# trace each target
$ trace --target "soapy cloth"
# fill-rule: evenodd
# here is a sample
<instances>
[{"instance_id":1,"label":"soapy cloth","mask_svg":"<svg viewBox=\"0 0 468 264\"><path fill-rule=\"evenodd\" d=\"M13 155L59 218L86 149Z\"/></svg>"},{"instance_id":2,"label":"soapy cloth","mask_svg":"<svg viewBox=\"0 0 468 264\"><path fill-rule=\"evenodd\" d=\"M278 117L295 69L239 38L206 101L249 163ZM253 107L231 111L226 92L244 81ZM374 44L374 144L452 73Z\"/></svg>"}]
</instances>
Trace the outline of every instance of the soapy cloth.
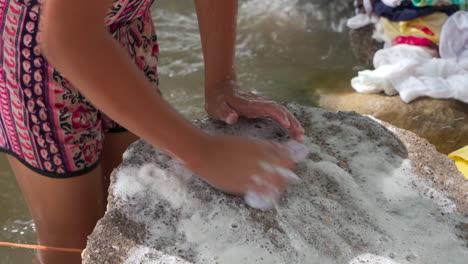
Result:
<instances>
[{"instance_id":1,"label":"soapy cloth","mask_svg":"<svg viewBox=\"0 0 468 264\"><path fill-rule=\"evenodd\" d=\"M423 47L402 44L390 48L379 50L374 57L374 64L375 70L367 70L359 72L357 77L352 79L351 84L356 91L363 93L377 93L384 92L388 95L394 95L399 93L402 100L407 103L419 97L426 96L442 99L453 98L468 104L468 12L460 11L449 17L443 27L440 40L441 52L441 58L435 58L431 50Z\"/></svg>"},{"instance_id":2,"label":"soapy cloth","mask_svg":"<svg viewBox=\"0 0 468 264\"><path fill-rule=\"evenodd\" d=\"M456 165L458 169L465 177L468 181L468 145L463 148L456 151L448 155L448 157L454 160Z\"/></svg>"},{"instance_id":3,"label":"soapy cloth","mask_svg":"<svg viewBox=\"0 0 468 264\"><path fill-rule=\"evenodd\" d=\"M280 192L273 186L270 187L268 193L247 192L244 197L245 202L251 207L257 209L264 211L273 209L280 197ZM307 156L309 152L305 146L295 141L289 141L286 145L294 162L298 163L304 160ZM287 169L275 167L265 163L261 165L266 169L273 171L283 176L288 183L297 184L301 182L299 177L291 171ZM268 183L262 181L258 178L256 176L252 176L253 180L258 182L256 183L268 187Z\"/></svg>"},{"instance_id":4,"label":"soapy cloth","mask_svg":"<svg viewBox=\"0 0 468 264\"><path fill-rule=\"evenodd\" d=\"M375 2L373 9L376 14L382 17L384 17L392 21L407 21L415 19L419 17L427 16L432 14L436 12L441 12L445 13L450 16L456 12L461 8L457 5L430 6L420 7L415 7L411 1L406 0L402 2L399 6L395 7L389 6L382 2Z\"/></svg>"},{"instance_id":5,"label":"soapy cloth","mask_svg":"<svg viewBox=\"0 0 468 264\"><path fill-rule=\"evenodd\" d=\"M244 196L245 203L253 208L264 211L273 209L280 197L281 193L276 187L258 177L252 174L251 179L257 184L267 188L267 193L247 192ZM303 162L309 153L308 149L302 144L292 140L285 144L285 145L289 152L291 159L296 163ZM288 169L274 166L262 161L260 164L264 169L269 170L282 176L287 183L292 184L300 184L302 181L295 173ZM189 181L194 175L193 173L176 160L172 159L168 163L170 167L177 171L178 178L183 182Z\"/></svg>"}]
</instances>

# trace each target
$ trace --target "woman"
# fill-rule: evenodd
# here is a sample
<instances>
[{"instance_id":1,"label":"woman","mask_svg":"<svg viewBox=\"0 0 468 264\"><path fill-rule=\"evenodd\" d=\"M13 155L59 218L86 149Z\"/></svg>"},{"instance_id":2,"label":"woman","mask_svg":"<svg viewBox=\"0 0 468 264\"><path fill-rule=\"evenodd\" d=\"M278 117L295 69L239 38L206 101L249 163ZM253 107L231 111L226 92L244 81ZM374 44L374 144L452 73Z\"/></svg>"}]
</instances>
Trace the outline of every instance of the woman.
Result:
<instances>
[{"instance_id":1,"label":"woman","mask_svg":"<svg viewBox=\"0 0 468 264\"><path fill-rule=\"evenodd\" d=\"M208 182L225 191L241 194L249 190L269 192L250 179L254 173L278 188L283 189L286 183L281 176L266 170L259 165L261 160L280 167L293 169L292 160L280 146L238 137L208 136L178 114L159 94L157 72L158 44L149 9L154 0L0 0L1 29L0 110L0 149L9 154L9 160L27 202L37 230L40 245L75 248L85 248L87 236L103 213L110 172L120 163L122 154L129 144L141 137L179 161ZM205 92L207 112L212 116L231 124L236 122L239 116L254 117L271 117L289 130L292 137L299 140L304 131L296 119L283 107L237 88L234 56L237 0L196 0L205 64ZM81 263L80 254L40 251L35 261L39 263Z\"/></svg>"}]
</instances>

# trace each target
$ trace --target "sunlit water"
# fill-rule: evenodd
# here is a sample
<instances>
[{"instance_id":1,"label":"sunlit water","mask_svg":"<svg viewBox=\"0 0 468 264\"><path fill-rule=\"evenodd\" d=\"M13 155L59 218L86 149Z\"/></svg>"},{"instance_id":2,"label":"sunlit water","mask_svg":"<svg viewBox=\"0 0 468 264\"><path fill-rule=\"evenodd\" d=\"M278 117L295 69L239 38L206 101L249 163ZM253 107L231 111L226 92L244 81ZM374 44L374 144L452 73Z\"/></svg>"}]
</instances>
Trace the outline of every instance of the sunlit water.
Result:
<instances>
[{"instance_id":1,"label":"sunlit water","mask_svg":"<svg viewBox=\"0 0 468 264\"><path fill-rule=\"evenodd\" d=\"M341 0L245 0L240 2L236 65L241 87L275 100L294 102L306 105L316 105L315 89L349 89L349 80L355 74L353 70L357 63L351 53L345 26L346 18L352 14L351 1ZM163 94L176 108L189 118L196 118L205 115L203 108L203 66L200 42L193 1L181 0L158 0L154 7L154 13L161 50L159 70ZM26 205L4 155L0 155L0 241L8 241L22 243L35 243L34 225L29 215ZM30 263L34 250L16 249L0 247L0 263Z\"/></svg>"},{"instance_id":2,"label":"sunlit water","mask_svg":"<svg viewBox=\"0 0 468 264\"><path fill-rule=\"evenodd\" d=\"M296 102L307 105L316 105L315 89L349 89L349 80L354 75L353 68L356 64L350 49L345 24L346 18L352 14L349 1L309 0L305 1L293 0L252 0L240 2L236 65L241 87L258 93L274 100ZM199 117L204 115L203 104L203 68L201 47L196 20L191 1L165 1L158 2L164 9L156 9L155 16L159 33L161 53L160 58L161 89L168 100L188 117Z\"/></svg>"},{"instance_id":3,"label":"sunlit water","mask_svg":"<svg viewBox=\"0 0 468 264\"><path fill-rule=\"evenodd\" d=\"M0 157L0 199L0 241L23 243L34 243L35 237L35 233L34 224L28 212L27 206L16 182L13 174L9 168L6 157L2 154ZM0 247L0 263L30 263L32 258L33 250L13 249L5 247Z\"/></svg>"}]
</instances>

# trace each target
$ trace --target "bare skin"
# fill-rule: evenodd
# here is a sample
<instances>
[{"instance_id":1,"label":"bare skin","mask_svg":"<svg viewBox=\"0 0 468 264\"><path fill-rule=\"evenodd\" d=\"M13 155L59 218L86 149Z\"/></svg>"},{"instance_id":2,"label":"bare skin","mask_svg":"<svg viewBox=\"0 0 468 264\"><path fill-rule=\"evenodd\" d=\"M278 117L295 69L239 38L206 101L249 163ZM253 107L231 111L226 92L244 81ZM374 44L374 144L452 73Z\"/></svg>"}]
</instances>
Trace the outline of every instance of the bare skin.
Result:
<instances>
[{"instance_id":1,"label":"bare skin","mask_svg":"<svg viewBox=\"0 0 468 264\"><path fill-rule=\"evenodd\" d=\"M279 155L285 150L272 144L244 138L209 136L194 126L173 109L158 93L119 45L111 36L102 22L112 1L108 0L84 0L80 1L66 0L51 0L46 2L42 17L43 30L41 39L43 52L50 62L60 71L92 102L109 116L148 142L180 161L210 183L228 192L242 193L248 190L262 190L250 177L255 174L276 185L281 189L285 186L284 181L280 175L269 172L261 168L259 161L269 162L278 167L293 168L293 162L285 155ZM214 0L200 0L196 2L201 21L200 25L202 37L207 34L223 34L213 25L222 24L215 20L220 15L213 15L219 12L230 17L236 15L230 9ZM214 66L208 66L207 83L222 83L226 76L224 72L210 71ZM220 47L229 44L228 48L217 48L226 52L228 57L232 57L232 38L225 41L223 37L213 37L211 41L221 40ZM233 68L232 62L214 61L209 59L216 56L216 52L210 53L205 51L207 63L230 64L219 68ZM226 160L230 160L229 169L222 178L219 173L226 165L221 166ZM207 3L212 3L213 7L218 9L215 13ZM246 103L252 105L256 104L254 100ZM219 145L224 145L223 151L219 150ZM211 43L209 38L202 43ZM200 12L200 8L210 10ZM236 181L227 182L235 177ZM210 32L209 25L214 28Z\"/></svg>"},{"instance_id":2,"label":"bare skin","mask_svg":"<svg viewBox=\"0 0 468 264\"><path fill-rule=\"evenodd\" d=\"M110 172L121 162L122 154L126 148L139 138L129 132L111 133L106 135L102 160L100 166L89 173L76 177L64 179L55 179L42 176L30 170L15 158L8 156L9 161L27 203L37 231L38 243L42 245L69 248L85 249L86 243L86 238L92 231L98 219L102 217L105 211ZM71 253L51 251L39 251L33 263L81 263L81 256L77 253Z\"/></svg>"},{"instance_id":3,"label":"bare skin","mask_svg":"<svg viewBox=\"0 0 468 264\"><path fill-rule=\"evenodd\" d=\"M210 136L201 131L180 115L159 95L157 91L108 32L102 22L113 0L48 0L43 9L41 20L41 48L48 61L69 79L94 105L135 134L107 135L104 147L104 156L101 166L86 175L67 179L51 179L34 173L15 160L10 158L10 162L26 199L37 228L39 243L48 246L84 248L87 236L103 213L108 182L103 176L108 177L113 168L119 163L123 152L132 141L140 137L179 161L208 182L224 191L240 194L253 190L266 191L250 178L253 174L281 190L287 185L283 177L262 167L259 162L267 162L274 166L293 169L294 164L284 148L271 143L232 136ZM288 129L292 137L299 141L304 132L299 123L286 109L275 103L239 89L234 64L234 50L236 26L237 0L196 0L205 61L205 91L207 112L214 117L232 124L241 116L252 117L270 117ZM63 263L81 263L80 256L67 253L39 252L37 261L48 264Z\"/></svg>"},{"instance_id":4,"label":"bare skin","mask_svg":"<svg viewBox=\"0 0 468 264\"><path fill-rule=\"evenodd\" d=\"M86 244L86 238L92 231L97 221L104 213L104 206L102 182L102 168L99 167L89 173L76 177L65 179L55 179L42 176L30 170L14 158L9 157L9 161L18 181L19 185L27 203L32 217L35 223L38 240L39 245L66 248L72 248L83 249ZM36 263L50 264L61 263L81 263L81 257L79 253L66 253L51 251L39 250L36 258Z\"/></svg>"},{"instance_id":5,"label":"bare skin","mask_svg":"<svg viewBox=\"0 0 468 264\"><path fill-rule=\"evenodd\" d=\"M110 182L110 177L112 172L122 161L122 155L129 145L139 139L139 137L130 132L124 132L122 133L107 133L104 140L103 153L101 162L102 170L103 188L103 192L104 202L106 206L107 204L108 189Z\"/></svg>"},{"instance_id":6,"label":"bare skin","mask_svg":"<svg viewBox=\"0 0 468 264\"><path fill-rule=\"evenodd\" d=\"M213 117L231 124L235 123L241 115L250 118L269 117L276 121L284 127L289 130L291 137L302 143L301 135L305 132L300 124L288 110L275 102L271 101L249 92L241 90L237 84L237 76L235 68L235 46L237 22L237 0L225 0L221 1L203 0L195 0L202 43L204 57L205 71L205 98L206 102L205 107L208 113Z\"/></svg>"}]
</instances>

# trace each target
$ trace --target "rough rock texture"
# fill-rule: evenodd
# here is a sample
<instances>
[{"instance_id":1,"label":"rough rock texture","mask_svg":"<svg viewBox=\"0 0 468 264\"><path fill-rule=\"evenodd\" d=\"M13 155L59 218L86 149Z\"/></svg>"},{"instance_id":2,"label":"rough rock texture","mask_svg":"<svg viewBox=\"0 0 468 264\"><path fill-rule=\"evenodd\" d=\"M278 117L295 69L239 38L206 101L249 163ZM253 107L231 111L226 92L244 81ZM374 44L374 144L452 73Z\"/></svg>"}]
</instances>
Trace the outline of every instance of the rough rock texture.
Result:
<instances>
[{"instance_id":1,"label":"rough rock texture","mask_svg":"<svg viewBox=\"0 0 468 264\"><path fill-rule=\"evenodd\" d=\"M414 173L423 177L431 182L433 188L440 190L449 195L446 196L456 203L459 211L468 216L468 183L461 175L457 168L453 165L453 161L449 159L444 155L438 152L435 147L426 140L419 137L410 131L398 128L388 123L380 121L382 124L396 135L408 149L408 159L413 160L412 167Z\"/></svg>"},{"instance_id":2,"label":"rough rock texture","mask_svg":"<svg viewBox=\"0 0 468 264\"><path fill-rule=\"evenodd\" d=\"M468 105L455 100L439 100L428 98L422 98L407 104L402 101L398 96L387 96L379 94L370 94L348 93L344 92L338 93L330 93L320 92L320 98L319 105L327 109L335 111L355 111L361 114L367 115L371 115L381 120L388 122L397 127L412 131L421 137L426 139L435 146L439 152L446 154L468 145Z\"/></svg>"},{"instance_id":3,"label":"rough rock texture","mask_svg":"<svg viewBox=\"0 0 468 264\"><path fill-rule=\"evenodd\" d=\"M383 47L383 43L378 42L371 37L374 30L374 24L371 24L364 27L357 29L351 29L349 32L349 41L354 55L360 64L365 67L373 67L373 59L374 55L377 51Z\"/></svg>"},{"instance_id":4,"label":"rough rock texture","mask_svg":"<svg viewBox=\"0 0 468 264\"><path fill-rule=\"evenodd\" d=\"M306 145L310 151L308 161L298 167L297 173L304 180L303 184L289 188L274 211L263 212L247 207L241 198L228 195L213 188L197 178L187 174L179 165L143 141L139 141L132 145L124 156L124 162L113 174L108 209L89 238L88 246L83 255L85 264L94 263L361 263L420 263L463 263L468 257L468 184L449 159L436 151L432 145L412 133L383 123L389 130L369 118L348 112L335 113L318 109L290 105L290 107L306 129ZM233 127L208 119L194 122L208 133L237 134L285 142L287 138L285 131L271 121L265 120L249 121L243 120Z\"/></svg>"}]
</instances>

